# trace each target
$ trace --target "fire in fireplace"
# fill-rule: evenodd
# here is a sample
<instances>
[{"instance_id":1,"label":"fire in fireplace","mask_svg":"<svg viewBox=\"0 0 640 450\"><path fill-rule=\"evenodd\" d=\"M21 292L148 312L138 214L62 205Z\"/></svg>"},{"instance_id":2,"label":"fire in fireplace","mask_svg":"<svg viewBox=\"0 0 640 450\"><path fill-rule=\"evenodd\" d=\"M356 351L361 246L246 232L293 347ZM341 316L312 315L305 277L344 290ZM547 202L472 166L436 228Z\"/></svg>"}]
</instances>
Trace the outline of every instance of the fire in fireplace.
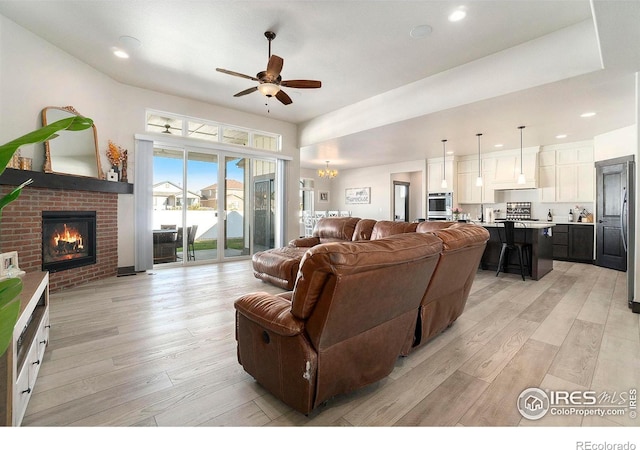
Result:
<instances>
[{"instance_id":1,"label":"fire in fireplace","mask_svg":"<svg viewBox=\"0 0 640 450\"><path fill-rule=\"evenodd\" d=\"M42 211L42 269L55 272L96 263L96 211Z\"/></svg>"}]
</instances>

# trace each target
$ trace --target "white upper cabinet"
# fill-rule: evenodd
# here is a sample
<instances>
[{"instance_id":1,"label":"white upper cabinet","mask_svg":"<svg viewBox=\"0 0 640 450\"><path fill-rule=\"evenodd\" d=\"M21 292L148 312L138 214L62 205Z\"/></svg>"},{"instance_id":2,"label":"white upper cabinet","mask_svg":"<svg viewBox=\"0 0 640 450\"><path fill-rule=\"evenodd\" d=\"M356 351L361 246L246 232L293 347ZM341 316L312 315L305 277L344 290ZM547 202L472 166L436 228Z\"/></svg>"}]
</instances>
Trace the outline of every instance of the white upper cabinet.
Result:
<instances>
[{"instance_id":1,"label":"white upper cabinet","mask_svg":"<svg viewBox=\"0 0 640 450\"><path fill-rule=\"evenodd\" d=\"M429 159L427 162L427 180L428 192L454 192L455 190L456 180L455 159L453 156L447 157L444 163L442 158ZM447 188L442 188L443 173L447 182ZM443 170L443 164L444 166L444 173Z\"/></svg>"},{"instance_id":2,"label":"white upper cabinet","mask_svg":"<svg viewBox=\"0 0 640 450\"><path fill-rule=\"evenodd\" d=\"M539 154L538 185L539 200L542 202L556 202L556 178L555 151L551 150L552 151L544 151Z\"/></svg>"},{"instance_id":3,"label":"white upper cabinet","mask_svg":"<svg viewBox=\"0 0 640 450\"><path fill-rule=\"evenodd\" d=\"M495 158L482 158L482 169L483 187L477 187L478 167L478 158L466 157L458 159L457 190L454 199L456 204L471 204L494 203L495 199L493 184L494 184L495 170L496 162Z\"/></svg>"},{"instance_id":4,"label":"white upper cabinet","mask_svg":"<svg viewBox=\"0 0 640 450\"><path fill-rule=\"evenodd\" d=\"M540 154L540 162L539 175L540 181L539 200L545 202L560 202L564 203L593 202L595 198L595 170L593 144L588 141L568 144L550 146Z\"/></svg>"}]
</instances>

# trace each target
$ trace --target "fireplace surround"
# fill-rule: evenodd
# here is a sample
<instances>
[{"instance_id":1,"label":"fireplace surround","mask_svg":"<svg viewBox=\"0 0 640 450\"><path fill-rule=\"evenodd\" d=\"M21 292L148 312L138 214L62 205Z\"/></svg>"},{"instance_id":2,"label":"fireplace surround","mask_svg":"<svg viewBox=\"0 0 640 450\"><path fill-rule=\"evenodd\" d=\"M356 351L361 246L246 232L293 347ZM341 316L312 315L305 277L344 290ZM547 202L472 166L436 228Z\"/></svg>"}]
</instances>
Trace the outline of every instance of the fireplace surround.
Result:
<instances>
[{"instance_id":1,"label":"fireplace surround","mask_svg":"<svg viewBox=\"0 0 640 450\"><path fill-rule=\"evenodd\" d=\"M91 281L118 276L118 242L121 238L118 232L118 195L133 194L133 185L129 183L107 181L89 178L14 169L7 168L0 178L0 194L7 193L28 178L34 179L34 183L24 188L17 200L3 208L0 226L0 249L4 252L16 250L19 254L20 268L27 272L42 271L42 211L96 211L96 263L50 273L49 288L52 293L63 289L85 284Z\"/></svg>"},{"instance_id":2,"label":"fireplace surround","mask_svg":"<svg viewBox=\"0 0 640 450\"><path fill-rule=\"evenodd\" d=\"M96 263L96 211L42 211L42 269L53 273Z\"/></svg>"}]
</instances>

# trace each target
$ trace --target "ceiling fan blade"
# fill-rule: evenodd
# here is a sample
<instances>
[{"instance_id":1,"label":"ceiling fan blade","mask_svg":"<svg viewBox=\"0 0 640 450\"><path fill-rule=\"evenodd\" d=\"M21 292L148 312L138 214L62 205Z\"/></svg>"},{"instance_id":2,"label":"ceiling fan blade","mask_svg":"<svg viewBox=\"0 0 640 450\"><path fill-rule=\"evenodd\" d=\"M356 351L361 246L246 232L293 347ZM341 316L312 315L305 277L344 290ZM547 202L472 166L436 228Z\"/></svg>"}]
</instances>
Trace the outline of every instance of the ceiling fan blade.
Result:
<instances>
[{"instance_id":1,"label":"ceiling fan blade","mask_svg":"<svg viewBox=\"0 0 640 450\"><path fill-rule=\"evenodd\" d=\"M272 55L269 60L266 72L273 80L277 79L283 67L283 62L284 62L282 58L276 55Z\"/></svg>"},{"instance_id":2,"label":"ceiling fan blade","mask_svg":"<svg viewBox=\"0 0 640 450\"><path fill-rule=\"evenodd\" d=\"M279 101L285 105L288 105L292 103L292 99L284 92L285 91L279 90L276 95L276 97Z\"/></svg>"},{"instance_id":3,"label":"ceiling fan blade","mask_svg":"<svg viewBox=\"0 0 640 450\"><path fill-rule=\"evenodd\" d=\"M255 91L257 91L257 86L254 86L254 87L244 90L235 94L234 97L238 97L246 95Z\"/></svg>"},{"instance_id":4,"label":"ceiling fan blade","mask_svg":"<svg viewBox=\"0 0 640 450\"><path fill-rule=\"evenodd\" d=\"M216 71L230 75L239 77L244 78L255 81L260 81L255 77L228 70L220 68L216 68Z\"/></svg>"},{"instance_id":5,"label":"ceiling fan blade","mask_svg":"<svg viewBox=\"0 0 640 450\"><path fill-rule=\"evenodd\" d=\"M281 86L289 87L292 88L305 89L320 88L322 85L321 81L311 80L287 80L281 82Z\"/></svg>"}]
</instances>

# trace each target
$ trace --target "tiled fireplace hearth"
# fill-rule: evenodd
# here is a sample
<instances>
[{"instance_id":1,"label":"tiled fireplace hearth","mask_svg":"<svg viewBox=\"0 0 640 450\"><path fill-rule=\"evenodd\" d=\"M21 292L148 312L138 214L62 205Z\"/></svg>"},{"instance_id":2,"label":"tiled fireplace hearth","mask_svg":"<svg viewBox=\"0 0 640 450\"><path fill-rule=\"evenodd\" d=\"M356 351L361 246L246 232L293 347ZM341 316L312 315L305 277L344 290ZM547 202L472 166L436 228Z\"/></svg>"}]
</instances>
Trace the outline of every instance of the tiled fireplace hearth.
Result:
<instances>
[{"instance_id":1,"label":"tiled fireplace hearth","mask_svg":"<svg viewBox=\"0 0 640 450\"><path fill-rule=\"evenodd\" d=\"M24 188L19 198L3 209L0 221L0 248L1 252L18 251L19 268L27 272L41 271L43 267L43 210L46 216L60 212L79 212L81 217L95 212L95 263L84 260L80 267L66 268L54 267L50 274L50 290L54 292L91 281L116 276L118 260L118 239L117 214L118 192L109 192L82 190L82 184L69 189L41 187L43 181L36 180L35 187L29 186ZM14 189L7 180L4 173L0 193L4 195ZM68 250L70 254L78 250L78 245L73 238L63 244ZM39 173L20 171L19 176L25 179ZM79 254L84 257L87 252L81 247ZM89 233L90 229L83 229L83 233ZM94 179L93 184L102 182ZM66 225L71 226L78 221ZM108 184L118 184L103 181Z\"/></svg>"}]
</instances>

